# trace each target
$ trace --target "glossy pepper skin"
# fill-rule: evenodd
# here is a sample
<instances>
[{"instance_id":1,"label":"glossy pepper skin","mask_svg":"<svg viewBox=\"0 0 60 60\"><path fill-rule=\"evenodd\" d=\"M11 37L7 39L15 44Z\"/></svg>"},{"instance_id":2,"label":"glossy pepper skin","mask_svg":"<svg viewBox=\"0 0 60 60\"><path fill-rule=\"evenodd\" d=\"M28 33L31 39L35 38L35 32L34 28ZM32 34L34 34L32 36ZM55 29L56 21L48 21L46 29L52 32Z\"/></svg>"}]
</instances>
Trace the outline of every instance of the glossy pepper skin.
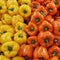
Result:
<instances>
[{"instance_id":1,"label":"glossy pepper skin","mask_svg":"<svg viewBox=\"0 0 60 60\"><path fill-rule=\"evenodd\" d=\"M38 29L36 25L33 23L29 23L26 27L26 29L25 29L28 34L28 35L32 36L37 34Z\"/></svg>"},{"instance_id":2,"label":"glossy pepper skin","mask_svg":"<svg viewBox=\"0 0 60 60\"><path fill-rule=\"evenodd\" d=\"M60 21L54 21L53 25L54 29L54 34L60 36Z\"/></svg>"},{"instance_id":3,"label":"glossy pepper skin","mask_svg":"<svg viewBox=\"0 0 60 60\"><path fill-rule=\"evenodd\" d=\"M51 15L47 15L45 18L45 20L51 23L52 25L54 21L54 19Z\"/></svg>"},{"instance_id":4,"label":"glossy pepper skin","mask_svg":"<svg viewBox=\"0 0 60 60\"><path fill-rule=\"evenodd\" d=\"M39 11L39 12L44 18L47 14L47 11L44 6L38 6L40 7L36 10Z\"/></svg>"},{"instance_id":5,"label":"glossy pepper skin","mask_svg":"<svg viewBox=\"0 0 60 60\"><path fill-rule=\"evenodd\" d=\"M52 32L53 30L53 28L52 24L47 21L43 21L39 27L39 31L41 32L42 31L43 32L48 31Z\"/></svg>"},{"instance_id":6,"label":"glossy pepper skin","mask_svg":"<svg viewBox=\"0 0 60 60\"><path fill-rule=\"evenodd\" d=\"M48 31L44 32L40 32L38 35L38 41L41 46L48 47L52 46L53 44L54 35L50 32Z\"/></svg>"},{"instance_id":7,"label":"glossy pepper skin","mask_svg":"<svg viewBox=\"0 0 60 60\"><path fill-rule=\"evenodd\" d=\"M19 14L25 18L29 17L31 14L31 10L30 6L29 6L25 4L24 4L20 6L19 9Z\"/></svg>"},{"instance_id":8,"label":"glossy pepper skin","mask_svg":"<svg viewBox=\"0 0 60 60\"><path fill-rule=\"evenodd\" d=\"M47 59L45 60L49 59L49 56L46 48L41 46L39 47L37 46L34 51L33 56L35 59L43 59L41 60Z\"/></svg>"},{"instance_id":9,"label":"glossy pepper skin","mask_svg":"<svg viewBox=\"0 0 60 60\"><path fill-rule=\"evenodd\" d=\"M53 45L60 46L60 36L58 36L54 35Z\"/></svg>"},{"instance_id":10,"label":"glossy pepper skin","mask_svg":"<svg viewBox=\"0 0 60 60\"><path fill-rule=\"evenodd\" d=\"M15 41L20 44L26 43L27 39L27 34L23 31L18 31L20 32L16 32L14 36L14 41Z\"/></svg>"},{"instance_id":11,"label":"glossy pepper skin","mask_svg":"<svg viewBox=\"0 0 60 60\"><path fill-rule=\"evenodd\" d=\"M35 11L33 15L31 17L31 22L37 24L35 25L39 25L43 22L41 21L44 21L44 17L39 13L41 12Z\"/></svg>"},{"instance_id":12,"label":"glossy pepper skin","mask_svg":"<svg viewBox=\"0 0 60 60\"><path fill-rule=\"evenodd\" d=\"M23 44L23 46L22 44L18 52L19 57L20 56L24 56L26 60L27 59L32 58L33 52L33 47L30 45Z\"/></svg>"},{"instance_id":13,"label":"glossy pepper skin","mask_svg":"<svg viewBox=\"0 0 60 60\"><path fill-rule=\"evenodd\" d=\"M59 60L58 56L55 56L49 59L50 60Z\"/></svg>"},{"instance_id":14,"label":"glossy pepper skin","mask_svg":"<svg viewBox=\"0 0 60 60\"><path fill-rule=\"evenodd\" d=\"M33 47L39 46L38 45L38 41L37 36L31 36L27 39L27 43Z\"/></svg>"},{"instance_id":15,"label":"glossy pepper skin","mask_svg":"<svg viewBox=\"0 0 60 60\"><path fill-rule=\"evenodd\" d=\"M57 13L57 9L54 3L50 2L52 3L47 4L46 9L48 12L48 14L53 15Z\"/></svg>"},{"instance_id":16,"label":"glossy pepper skin","mask_svg":"<svg viewBox=\"0 0 60 60\"><path fill-rule=\"evenodd\" d=\"M34 11L39 8L40 4L39 2L35 1L33 1L30 5L32 11Z\"/></svg>"},{"instance_id":17,"label":"glossy pepper skin","mask_svg":"<svg viewBox=\"0 0 60 60\"><path fill-rule=\"evenodd\" d=\"M14 41L12 41L4 43L1 47L1 49L5 56L9 57L13 57L16 56L19 49L19 44Z\"/></svg>"},{"instance_id":18,"label":"glossy pepper skin","mask_svg":"<svg viewBox=\"0 0 60 60\"><path fill-rule=\"evenodd\" d=\"M60 48L57 46L53 46L49 48L48 52L50 57L52 57L56 56L60 57Z\"/></svg>"}]
</instances>

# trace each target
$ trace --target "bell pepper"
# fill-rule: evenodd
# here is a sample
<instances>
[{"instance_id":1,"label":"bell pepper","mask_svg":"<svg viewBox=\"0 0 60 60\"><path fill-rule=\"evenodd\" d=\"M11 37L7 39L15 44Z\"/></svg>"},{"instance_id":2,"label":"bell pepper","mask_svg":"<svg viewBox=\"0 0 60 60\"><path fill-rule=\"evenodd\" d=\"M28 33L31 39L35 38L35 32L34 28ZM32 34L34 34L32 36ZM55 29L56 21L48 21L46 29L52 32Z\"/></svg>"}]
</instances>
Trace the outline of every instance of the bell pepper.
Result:
<instances>
[{"instance_id":1,"label":"bell pepper","mask_svg":"<svg viewBox=\"0 0 60 60\"><path fill-rule=\"evenodd\" d=\"M59 46L60 44L60 36L54 36L53 45L55 45Z\"/></svg>"},{"instance_id":2,"label":"bell pepper","mask_svg":"<svg viewBox=\"0 0 60 60\"><path fill-rule=\"evenodd\" d=\"M0 14L4 14L7 10L7 8L6 4L4 0L1 0L0 3Z\"/></svg>"},{"instance_id":3,"label":"bell pepper","mask_svg":"<svg viewBox=\"0 0 60 60\"><path fill-rule=\"evenodd\" d=\"M4 25L3 24L1 20L0 22L0 26Z\"/></svg>"},{"instance_id":4,"label":"bell pepper","mask_svg":"<svg viewBox=\"0 0 60 60\"><path fill-rule=\"evenodd\" d=\"M47 48L53 45L53 42L54 36L51 32L47 31L45 32L40 32L38 35L38 41L40 45L46 47Z\"/></svg>"},{"instance_id":5,"label":"bell pepper","mask_svg":"<svg viewBox=\"0 0 60 60\"><path fill-rule=\"evenodd\" d=\"M52 0L52 1L56 6L58 9L60 6L60 0Z\"/></svg>"},{"instance_id":6,"label":"bell pepper","mask_svg":"<svg viewBox=\"0 0 60 60\"><path fill-rule=\"evenodd\" d=\"M14 57L13 56L12 60L25 60L25 58L18 56Z\"/></svg>"},{"instance_id":7,"label":"bell pepper","mask_svg":"<svg viewBox=\"0 0 60 60\"><path fill-rule=\"evenodd\" d=\"M8 25L12 23L12 21L11 23L12 17L8 14L4 14L1 19L4 24L8 24Z\"/></svg>"},{"instance_id":8,"label":"bell pepper","mask_svg":"<svg viewBox=\"0 0 60 60\"><path fill-rule=\"evenodd\" d=\"M15 41L20 44L25 43L26 43L27 39L27 35L24 31L20 31L16 33L15 33L14 37L14 41Z\"/></svg>"},{"instance_id":9,"label":"bell pepper","mask_svg":"<svg viewBox=\"0 0 60 60\"><path fill-rule=\"evenodd\" d=\"M26 31L28 35L36 35L38 30L37 26L33 23L29 23L26 27L25 31Z\"/></svg>"},{"instance_id":10,"label":"bell pepper","mask_svg":"<svg viewBox=\"0 0 60 60\"><path fill-rule=\"evenodd\" d=\"M53 24L54 20L54 19L51 15L47 15L45 18L45 20L46 20L52 24Z\"/></svg>"},{"instance_id":11,"label":"bell pepper","mask_svg":"<svg viewBox=\"0 0 60 60\"><path fill-rule=\"evenodd\" d=\"M38 6L40 7L36 10L39 11L41 15L45 17L47 14L47 12L45 8L43 7L45 6Z\"/></svg>"},{"instance_id":12,"label":"bell pepper","mask_svg":"<svg viewBox=\"0 0 60 60\"><path fill-rule=\"evenodd\" d=\"M35 11L33 15L31 17L31 22L36 23L34 24L39 25L43 22L41 21L44 21L44 17L39 13L41 12Z\"/></svg>"},{"instance_id":13,"label":"bell pepper","mask_svg":"<svg viewBox=\"0 0 60 60\"><path fill-rule=\"evenodd\" d=\"M22 44L18 52L18 55L21 56L25 57L26 60L29 60L27 59L32 58L33 52L33 47L30 45Z\"/></svg>"},{"instance_id":14,"label":"bell pepper","mask_svg":"<svg viewBox=\"0 0 60 60\"><path fill-rule=\"evenodd\" d=\"M58 56L55 56L49 59L50 60L59 60Z\"/></svg>"},{"instance_id":15,"label":"bell pepper","mask_svg":"<svg viewBox=\"0 0 60 60\"><path fill-rule=\"evenodd\" d=\"M16 5L10 5L8 8L8 13L12 16L18 14L18 6Z\"/></svg>"},{"instance_id":16,"label":"bell pepper","mask_svg":"<svg viewBox=\"0 0 60 60\"><path fill-rule=\"evenodd\" d=\"M12 40L13 34L9 32L6 33L1 35L0 39L0 43L3 43L1 44L12 41L13 39Z\"/></svg>"},{"instance_id":17,"label":"bell pepper","mask_svg":"<svg viewBox=\"0 0 60 60\"><path fill-rule=\"evenodd\" d=\"M53 31L53 27L52 24L47 21L43 21L39 27L39 31L41 32L42 30L43 32L48 31L52 32Z\"/></svg>"},{"instance_id":18,"label":"bell pepper","mask_svg":"<svg viewBox=\"0 0 60 60\"><path fill-rule=\"evenodd\" d=\"M40 58L38 59L43 60L47 59L45 60L49 59L49 56L46 48L41 46L40 47L36 47L34 51L33 56L36 60L37 59Z\"/></svg>"},{"instance_id":19,"label":"bell pepper","mask_svg":"<svg viewBox=\"0 0 60 60\"><path fill-rule=\"evenodd\" d=\"M60 21L54 21L53 25L54 29L54 34L60 36Z\"/></svg>"},{"instance_id":20,"label":"bell pepper","mask_svg":"<svg viewBox=\"0 0 60 60\"><path fill-rule=\"evenodd\" d=\"M40 4L39 2L35 1L33 1L30 5L32 11L34 11L39 8Z\"/></svg>"},{"instance_id":21,"label":"bell pepper","mask_svg":"<svg viewBox=\"0 0 60 60\"><path fill-rule=\"evenodd\" d=\"M11 42L7 42L2 45L1 49L5 56L9 57L13 57L16 56L19 49L19 44L14 41L9 41Z\"/></svg>"},{"instance_id":22,"label":"bell pepper","mask_svg":"<svg viewBox=\"0 0 60 60\"><path fill-rule=\"evenodd\" d=\"M50 2L52 3L47 4L46 9L48 12L48 14L53 15L57 13L57 9L54 3Z\"/></svg>"},{"instance_id":23,"label":"bell pepper","mask_svg":"<svg viewBox=\"0 0 60 60\"><path fill-rule=\"evenodd\" d=\"M24 31L26 27L26 24L25 24L21 22L17 22L15 28L16 33L17 32L21 30Z\"/></svg>"},{"instance_id":24,"label":"bell pepper","mask_svg":"<svg viewBox=\"0 0 60 60\"><path fill-rule=\"evenodd\" d=\"M29 17L31 14L31 10L30 6L29 6L25 4L24 4L20 6L19 9L19 14L25 18Z\"/></svg>"},{"instance_id":25,"label":"bell pepper","mask_svg":"<svg viewBox=\"0 0 60 60\"><path fill-rule=\"evenodd\" d=\"M13 34L14 32L13 26L12 28L10 25L2 25L0 28L0 33L3 34L7 32L9 32Z\"/></svg>"},{"instance_id":26,"label":"bell pepper","mask_svg":"<svg viewBox=\"0 0 60 60\"><path fill-rule=\"evenodd\" d=\"M52 57L56 56L60 57L60 48L57 46L53 46L49 48L48 52L50 57Z\"/></svg>"},{"instance_id":27,"label":"bell pepper","mask_svg":"<svg viewBox=\"0 0 60 60\"><path fill-rule=\"evenodd\" d=\"M17 22L22 22L23 23L24 22L24 18L20 15L16 15L12 17L12 24L15 28Z\"/></svg>"},{"instance_id":28,"label":"bell pepper","mask_svg":"<svg viewBox=\"0 0 60 60\"><path fill-rule=\"evenodd\" d=\"M11 59L3 55L0 55L0 60L9 60Z\"/></svg>"},{"instance_id":29,"label":"bell pepper","mask_svg":"<svg viewBox=\"0 0 60 60\"><path fill-rule=\"evenodd\" d=\"M22 1L19 3L24 4L30 5L31 4L31 0L26 0L28 1L24 0L20 0Z\"/></svg>"},{"instance_id":30,"label":"bell pepper","mask_svg":"<svg viewBox=\"0 0 60 60\"><path fill-rule=\"evenodd\" d=\"M40 3L40 4L44 2L46 0L35 0Z\"/></svg>"},{"instance_id":31,"label":"bell pepper","mask_svg":"<svg viewBox=\"0 0 60 60\"><path fill-rule=\"evenodd\" d=\"M28 36L27 43L33 47L39 46L38 45L37 36L30 36L29 38Z\"/></svg>"}]
</instances>

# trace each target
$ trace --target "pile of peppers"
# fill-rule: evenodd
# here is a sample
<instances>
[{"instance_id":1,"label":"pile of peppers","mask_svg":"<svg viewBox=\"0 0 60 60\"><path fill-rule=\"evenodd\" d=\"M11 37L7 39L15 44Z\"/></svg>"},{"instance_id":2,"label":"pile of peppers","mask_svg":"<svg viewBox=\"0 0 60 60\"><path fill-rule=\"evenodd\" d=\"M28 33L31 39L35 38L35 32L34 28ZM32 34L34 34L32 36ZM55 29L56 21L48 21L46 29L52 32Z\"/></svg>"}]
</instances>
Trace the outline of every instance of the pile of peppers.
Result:
<instances>
[{"instance_id":1,"label":"pile of peppers","mask_svg":"<svg viewBox=\"0 0 60 60\"><path fill-rule=\"evenodd\" d=\"M0 60L60 60L60 0L0 0Z\"/></svg>"}]
</instances>

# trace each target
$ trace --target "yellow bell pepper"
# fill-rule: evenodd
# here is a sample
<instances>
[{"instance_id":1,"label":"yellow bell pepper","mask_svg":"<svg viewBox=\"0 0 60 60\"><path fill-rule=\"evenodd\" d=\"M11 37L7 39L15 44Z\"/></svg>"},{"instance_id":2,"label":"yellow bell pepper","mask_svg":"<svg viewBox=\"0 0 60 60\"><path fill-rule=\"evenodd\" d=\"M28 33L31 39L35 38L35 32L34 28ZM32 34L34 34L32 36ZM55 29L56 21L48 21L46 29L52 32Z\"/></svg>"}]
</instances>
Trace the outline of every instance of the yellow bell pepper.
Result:
<instances>
[{"instance_id":1,"label":"yellow bell pepper","mask_svg":"<svg viewBox=\"0 0 60 60\"><path fill-rule=\"evenodd\" d=\"M30 5L31 4L31 0L21 0L21 4L25 4Z\"/></svg>"},{"instance_id":2,"label":"yellow bell pepper","mask_svg":"<svg viewBox=\"0 0 60 60\"><path fill-rule=\"evenodd\" d=\"M0 60L9 60L11 59L3 55L0 55Z\"/></svg>"},{"instance_id":3,"label":"yellow bell pepper","mask_svg":"<svg viewBox=\"0 0 60 60\"><path fill-rule=\"evenodd\" d=\"M21 30L25 31L26 26L27 25L21 22L17 22L16 24L15 31L17 32Z\"/></svg>"},{"instance_id":4,"label":"yellow bell pepper","mask_svg":"<svg viewBox=\"0 0 60 60\"><path fill-rule=\"evenodd\" d=\"M16 5L10 5L8 8L8 12L11 16L12 15L18 14L18 6Z\"/></svg>"},{"instance_id":5,"label":"yellow bell pepper","mask_svg":"<svg viewBox=\"0 0 60 60\"><path fill-rule=\"evenodd\" d=\"M26 60L22 57L16 56L15 58L14 56L12 60Z\"/></svg>"},{"instance_id":6,"label":"yellow bell pepper","mask_svg":"<svg viewBox=\"0 0 60 60\"><path fill-rule=\"evenodd\" d=\"M4 14L1 19L4 24L11 24L12 20L12 17L8 14Z\"/></svg>"},{"instance_id":7,"label":"yellow bell pepper","mask_svg":"<svg viewBox=\"0 0 60 60\"><path fill-rule=\"evenodd\" d=\"M17 22L24 22L24 20L22 16L20 15L16 15L12 17L12 24L15 28Z\"/></svg>"},{"instance_id":8,"label":"yellow bell pepper","mask_svg":"<svg viewBox=\"0 0 60 60\"><path fill-rule=\"evenodd\" d=\"M7 7L4 0L1 0L0 3L0 14L4 14L7 10Z\"/></svg>"},{"instance_id":9,"label":"yellow bell pepper","mask_svg":"<svg viewBox=\"0 0 60 60\"><path fill-rule=\"evenodd\" d=\"M11 32L13 35L14 31L13 27L12 27L9 25L3 25L1 26L0 27L0 34L3 34L7 32Z\"/></svg>"},{"instance_id":10,"label":"yellow bell pepper","mask_svg":"<svg viewBox=\"0 0 60 60\"><path fill-rule=\"evenodd\" d=\"M21 31L17 32L14 36L14 41L15 41L20 44L25 43L26 43L27 37L26 33L24 31Z\"/></svg>"},{"instance_id":11,"label":"yellow bell pepper","mask_svg":"<svg viewBox=\"0 0 60 60\"><path fill-rule=\"evenodd\" d=\"M2 43L9 42L13 40L13 34L9 32L6 33L1 35L0 39L0 43Z\"/></svg>"},{"instance_id":12,"label":"yellow bell pepper","mask_svg":"<svg viewBox=\"0 0 60 60\"><path fill-rule=\"evenodd\" d=\"M25 18L29 17L31 14L31 9L28 5L24 4L19 7L19 11L20 15L21 15Z\"/></svg>"},{"instance_id":13,"label":"yellow bell pepper","mask_svg":"<svg viewBox=\"0 0 60 60\"><path fill-rule=\"evenodd\" d=\"M7 42L3 44L2 43L1 49L5 56L10 57L15 57L13 56L17 55L17 53L20 47L19 48L19 44L14 41L9 41L11 42Z\"/></svg>"}]
</instances>

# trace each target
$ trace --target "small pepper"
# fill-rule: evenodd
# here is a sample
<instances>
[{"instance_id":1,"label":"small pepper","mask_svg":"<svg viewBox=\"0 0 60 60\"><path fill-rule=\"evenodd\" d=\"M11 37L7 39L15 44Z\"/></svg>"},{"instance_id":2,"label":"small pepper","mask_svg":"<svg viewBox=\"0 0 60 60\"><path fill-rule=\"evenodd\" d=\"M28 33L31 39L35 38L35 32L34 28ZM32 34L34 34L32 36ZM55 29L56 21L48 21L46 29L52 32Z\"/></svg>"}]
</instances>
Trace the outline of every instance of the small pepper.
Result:
<instances>
[{"instance_id":1,"label":"small pepper","mask_svg":"<svg viewBox=\"0 0 60 60\"><path fill-rule=\"evenodd\" d=\"M31 17L31 22L36 23L34 24L39 25L43 22L41 21L44 21L44 17L41 15L39 11L35 11L33 15Z\"/></svg>"},{"instance_id":2,"label":"small pepper","mask_svg":"<svg viewBox=\"0 0 60 60\"><path fill-rule=\"evenodd\" d=\"M53 46L49 48L48 52L50 57L52 57L56 56L60 57L60 48L57 46Z\"/></svg>"},{"instance_id":3,"label":"small pepper","mask_svg":"<svg viewBox=\"0 0 60 60\"><path fill-rule=\"evenodd\" d=\"M27 43L32 46L34 47L38 46L37 36L31 36L27 39Z\"/></svg>"},{"instance_id":4,"label":"small pepper","mask_svg":"<svg viewBox=\"0 0 60 60\"><path fill-rule=\"evenodd\" d=\"M33 1L30 5L32 11L34 11L39 8L40 4L39 2L35 1Z\"/></svg>"},{"instance_id":5,"label":"small pepper","mask_svg":"<svg viewBox=\"0 0 60 60\"><path fill-rule=\"evenodd\" d=\"M40 32L38 35L38 41L41 46L48 47L52 46L53 44L54 35L50 32L48 31L44 32Z\"/></svg>"},{"instance_id":6,"label":"small pepper","mask_svg":"<svg viewBox=\"0 0 60 60\"><path fill-rule=\"evenodd\" d=\"M40 33L42 31L48 31L52 32L53 31L53 27L52 24L48 23L50 22L45 21L44 20L40 26L39 25L39 29Z\"/></svg>"},{"instance_id":7,"label":"small pepper","mask_svg":"<svg viewBox=\"0 0 60 60\"><path fill-rule=\"evenodd\" d=\"M33 23L29 23L26 27L26 29L25 29L28 34L31 35L36 35L38 30L37 26Z\"/></svg>"},{"instance_id":8,"label":"small pepper","mask_svg":"<svg viewBox=\"0 0 60 60\"><path fill-rule=\"evenodd\" d=\"M57 9L54 3L50 2L52 3L47 4L46 9L48 12L48 14L53 15L57 13Z\"/></svg>"},{"instance_id":9,"label":"small pepper","mask_svg":"<svg viewBox=\"0 0 60 60\"><path fill-rule=\"evenodd\" d=\"M33 52L33 47L30 45L22 44L18 52L19 57L20 56L24 56L25 58L25 59L29 60L27 59L32 58Z\"/></svg>"}]
</instances>

